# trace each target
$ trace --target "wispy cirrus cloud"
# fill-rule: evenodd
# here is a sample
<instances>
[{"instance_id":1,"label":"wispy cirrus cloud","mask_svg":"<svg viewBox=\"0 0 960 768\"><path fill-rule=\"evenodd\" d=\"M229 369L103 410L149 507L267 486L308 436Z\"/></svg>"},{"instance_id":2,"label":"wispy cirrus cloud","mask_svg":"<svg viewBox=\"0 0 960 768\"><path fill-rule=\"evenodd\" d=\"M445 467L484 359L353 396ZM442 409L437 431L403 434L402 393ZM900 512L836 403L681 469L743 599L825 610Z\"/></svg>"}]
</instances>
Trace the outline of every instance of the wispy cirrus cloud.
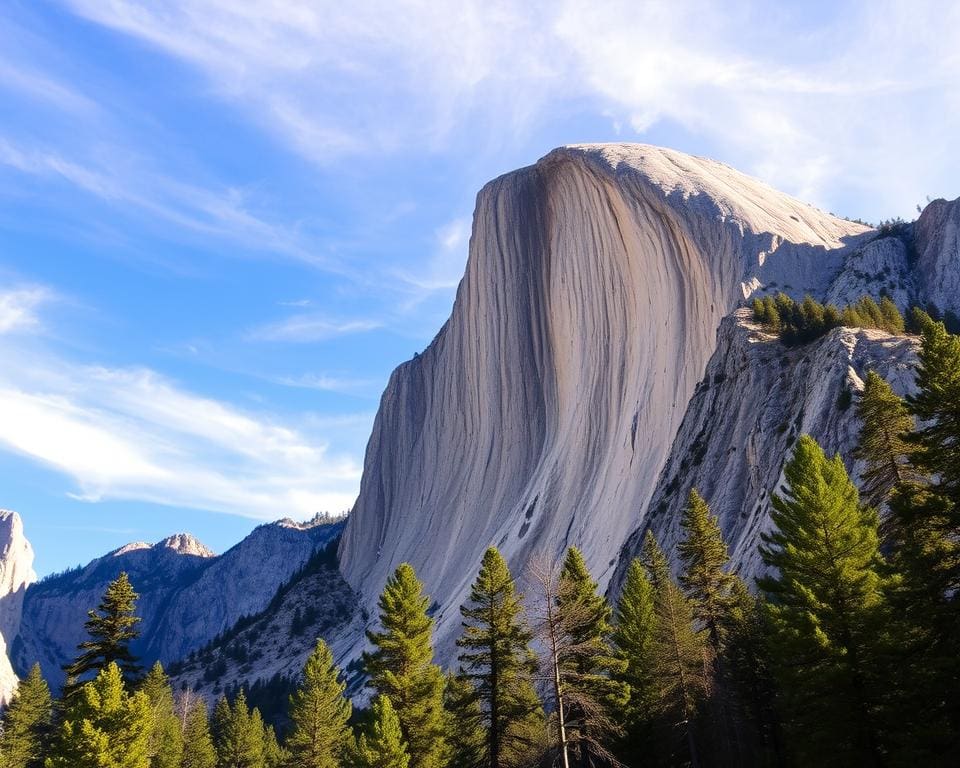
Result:
<instances>
[{"instance_id":1,"label":"wispy cirrus cloud","mask_svg":"<svg viewBox=\"0 0 960 768\"><path fill-rule=\"evenodd\" d=\"M65 0L79 15L148 43L194 66L223 98L249 110L250 117L301 155L318 162L386 152L432 149L470 136L474 149L511 144L535 127L577 111L603 115L631 136L642 136L661 123L677 124L710 146L714 154L816 203L827 204L851 187L869 205L907 212L924 188L949 183L957 168L943 169L943 149L960 128L960 6L935 2L854 2L813 13L804 5L772 7L757 0L733 0L721 7L706 0L637 3L627 0L546 3L509 0L440 4L409 0L386 5L370 0L346 4L264 0L238 4L220 0L177 0L160 6L141 0Z\"/></svg>"},{"instance_id":2,"label":"wispy cirrus cloud","mask_svg":"<svg viewBox=\"0 0 960 768\"><path fill-rule=\"evenodd\" d=\"M359 319L339 320L315 313L298 313L287 318L255 327L247 332L246 338L251 341L303 343L319 342L342 336L372 331L383 326L381 321L370 319Z\"/></svg>"},{"instance_id":3,"label":"wispy cirrus cloud","mask_svg":"<svg viewBox=\"0 0 960 768\"><path fill-rule=\"evenodd\" d=\"M383 383L374 379L367 379L325 374L307 373L291 376L281 376L269 379L275 383L290 387L320 391L347 394L365 395L375 392Z\"/></svg>"},{"instance_id":4,"label":"wispy cirrus cloud","mask_svg":"<svg viewBox=\"0 0 960 768\"><path fill-rule=\"evenodd\" d=\"M43 327L42 306L57 296L49 287L31 284L0 292L0 357L17 364L0 366L0 449L20 454L73 480L72 498L88 501L123 499L227 513L267 520L288 516L303 518L321 511L341 512L351 506L359 485L360 466L351 455L334 452L324 434L332 427L321 419L299 418L297 428L266 410L251 410L223 400L198 394L146 366L110 366L77 363L52 349L44 336L32 332ZM366 432L371 417L365 413L338 428Z\"/></svg>"},{"instance_id":5,"label":"wispy cirrus cloud","mask_svg":"<svg viewBox=\"0 0 960 768\"><path fill-rule=\"evenodd\" d=\"M123 211L126 216L133 211L166 227L172 224L179 230L208 238L217 238L249 249L266 251L302 261L334 273L347 274L350 270L338 262L319 254L300 239L293 227L261 216L251 210L250 195L242 189L233 187L214 189L172 178L145 167L143 159L118 151L99 158L96 165L76 161L51 150L18 145L0 136L0 164L31 177L64 182Z\"/></svg>"}]
</instances>

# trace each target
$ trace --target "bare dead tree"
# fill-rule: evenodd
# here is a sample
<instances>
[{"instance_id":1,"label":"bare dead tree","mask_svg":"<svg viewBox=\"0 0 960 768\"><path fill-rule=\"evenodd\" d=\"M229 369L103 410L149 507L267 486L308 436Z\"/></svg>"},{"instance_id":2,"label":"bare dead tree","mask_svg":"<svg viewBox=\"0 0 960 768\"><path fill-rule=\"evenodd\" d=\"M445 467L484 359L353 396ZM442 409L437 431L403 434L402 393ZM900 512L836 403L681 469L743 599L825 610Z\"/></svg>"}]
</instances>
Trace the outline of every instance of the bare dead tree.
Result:
<instances>
[{"instance_id":1,"label":"bare dead tree","mask_svg":"<svg viewBox=\"0 0 960 768\"><path fill-rule=\"evenodd\" d=\"M175 713L180 723L182 732L186 729L187 718L196 705L196 702L202 698L200 695L191 689L185 689L180 691L176 694L174 703Z\"/></svg>"},{"instance_id":2,"label":"bare dead tree","mask_svg":"<svg viewBox=\"0 0 960 768\"><path fill-rule=\"evenodd\" d=\"M538 684L547 691L548 704L552 705L552 757L550 765L569 768L573 766L619 768L623 766L606 747L604 743L622 734L619 725L610 719L604 707L592 695L585 675L580 672L584 658L601 653L595 644L579 642L575 639L583 634L582 629L593 617L585 608L574 601L563 601L565 587L558 564L542 555L532 557L527 569L531 602L530 618L539 651Z\"/></svg>"}]
</instances>

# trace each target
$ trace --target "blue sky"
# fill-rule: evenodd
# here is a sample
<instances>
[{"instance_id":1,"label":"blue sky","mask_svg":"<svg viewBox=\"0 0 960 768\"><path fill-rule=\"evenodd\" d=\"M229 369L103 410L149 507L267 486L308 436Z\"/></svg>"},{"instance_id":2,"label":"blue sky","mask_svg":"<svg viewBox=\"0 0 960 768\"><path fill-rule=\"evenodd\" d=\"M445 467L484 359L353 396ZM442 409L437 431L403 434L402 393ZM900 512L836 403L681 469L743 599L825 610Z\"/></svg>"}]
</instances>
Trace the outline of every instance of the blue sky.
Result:
<instances>
[{"instance_id":1,"label":"blue sky","mask_svg":"<svg viewBox=\"0 0 960 768\"><path fill-rule=\"evenodd\" d=\"M209 0L6 0L0 8L0 503L22 514L41 574L82 562L131 540L154 540L187 529L221 552L261 521L347 509L357 491L366 439L389 371L427 345L447 317L466 258L473 202L480 185L500 173L532 162L556 145L588 141L645 141L718 158L826 209L875 221L895 215L911 217L926 197L960 196L956 136L960 134L960 10L943 3L455 2L352 3Z\"/></svg>"}]
</instances>

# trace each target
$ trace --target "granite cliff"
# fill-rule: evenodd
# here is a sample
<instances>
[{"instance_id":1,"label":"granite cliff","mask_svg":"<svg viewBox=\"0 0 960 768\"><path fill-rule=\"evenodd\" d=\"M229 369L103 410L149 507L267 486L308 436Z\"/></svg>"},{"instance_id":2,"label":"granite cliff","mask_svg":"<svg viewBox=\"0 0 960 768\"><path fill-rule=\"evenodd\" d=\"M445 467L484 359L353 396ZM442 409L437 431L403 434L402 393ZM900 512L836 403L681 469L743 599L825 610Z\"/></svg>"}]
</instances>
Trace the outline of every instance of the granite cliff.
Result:
<instances>
[{"instance_id":1,"label":"granite cliff","mask_svg":"<svg viewBox=\"0 0 960 768\"><path fill-rule=\"evenodd\" d=\"M8 651L20 629L23 600L27 588L36 578L33 568L34 553L29 542L24 535L23 524L17 513L0 509L0 707L6 704L15 690L18 681L9 661Z\"/></svg>"},{"instance_id":2,"label":"granite cliff","mask_svg":"<svg viewBox=\"0 0 960 768\"><path fill-rule=\"evenodd\" d=\"M769 284L790 285L797 292L822 293L842 267L846 251L870 237L868 228L830 216L718 163L644 145L572 146L552 152L535 165L493 180L478 195L468 266L450 319L423 354L398 368L389 381L368 449L360 494L344 534L341 555L345 577L370 605L388 573L401 561L412 561L438 604L442 630L458 627L457 609L486 545L497 544L517 569L536 548L556 553L573 543L582 549L593 572L606 583L621 547L646 506L688 402L715 347L719 321L755 290Z\"/></svg>"}]
</instances>

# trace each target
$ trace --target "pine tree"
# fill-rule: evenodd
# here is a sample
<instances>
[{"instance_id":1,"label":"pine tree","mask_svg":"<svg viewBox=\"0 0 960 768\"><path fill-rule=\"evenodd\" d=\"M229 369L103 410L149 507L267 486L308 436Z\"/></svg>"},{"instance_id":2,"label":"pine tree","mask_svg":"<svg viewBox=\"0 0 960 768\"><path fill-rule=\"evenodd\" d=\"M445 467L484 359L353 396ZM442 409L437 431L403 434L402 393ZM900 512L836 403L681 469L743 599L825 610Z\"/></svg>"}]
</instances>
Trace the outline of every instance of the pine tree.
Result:
<instances>
[{"instance_id":1,"label":"pine tree","mask_svg":"<svg viewBox=\"0 0 960 768\"><path fill-rule=\"evenodd\" d=\"M182 759L184 743L180 721L175 712L173 693L169 680L158 660L144 680L141 689L146 695L150 703L152 724L149 744L150 764L151 768L179 768Z\"/></svg>"},{"instance_id":2,"label":"pine tree","mask_svg":"<svg viewBox=\"0 0 960 768\"><path fill-rule=\"evenodd\" d=\"M918 431L917 438L920 448L915 457L918 466L937 479L937 491L946 496L956 505L960 505L960 337L948 333L942 322L928 324L923 330L917 377L918 393L908 398L911 411L923 425Z\"/></svg>"},{"instance_id":3,"label":"pine tree","mask_svg":"<svg viewBox=\"0 0 960 768\"><path fill-rule=\"evenodd\" d=\"M232 706L227 701L225 697L221 697L214 710L212 732L214 745L217 756L217 768L264 768L264 732L262 719L258 710L250 711L244 691L240 690Z\"/></svg>"},{"instance_id":4,"label":"pine tree","mask_svg":"<svg viewBox=\"0 0 960 768\"><path fill-rule=\"evenodd\" d=\"M784 471L788 487L783 496L773 496L773 531L762 535L761 557L777 575L757 581L767 597L767 611L771 629L771 658L786 701L789 729L793 731L795 749L804 759L841 765L879 765L882 752L877 715L877 688L881 662L877 641L883 609L876 512L860 505L857 490L850 481L839 455L829 461L815 440L803 434Z\"/></svg>"},{"instance_id":5,"label":"pine tree","mask_svg":"<svg viewBox=\"0 0 960 768\"><path fill-rule=\"evenodd\" d=\"M626 667L618 676L629 688L629 701L624 710L624 737L618 751L621 759L632 765L640 765L639 756L649 753L650 746L653 742L653 730L658 697L652 660L652 650L655 628L654 590L641 560L635 558L629 565L615 615L614 642L626 662Z\"/></svg>"},{"instance_id":6,"label":"pine tree","mask_svg":"<svg viewBox=\"0 0 960 768\"><path fill-rule=\"evenodd\" d=\"M351 737L347 724L351 715L352 708L349 700L344 697L345 683L340 681L340 670L335 666L332 654L323 640L318 640L315 648L306 662L301 686L290 698L290 718L293 726L285 744L291 755L290 768L337 768Z\"/></svg>"},{"instance_id":7,"label":"pine tree","mask_svg":"<svg viewBox=\"0 0 960 768\"><path fill-rule=\"evenodd\" d=\"M896 671L908 676L907 682L914 699L906 714L912 714L919 735L913 741L929 743L932 749L947 754L960 746L960 639L960 479L960 337L949 334L942 323L927 319L922 325L916 395L908 397L909 409L922 425L909 438L915 447L911 457L917 469L929 475L923 483L902 485L892 496L889 506L896 536L894 562L902 578L891 591L895 614L909 631L904 646L909 653Z\"/></svg>"},{"instance_id":8,"label":"pine tree","mask_svg":"<svg viewBox=\"0 0 960 768\"><path fill-rule=\"evenodd\" d=\"M3 714L0 734L0 763L6 768L40 768L43 764L42 757L48 747L52 718L52 701L49 688L42 676L39 664L34 664L27 677L20 681L12 698Z\"/></svg>"},{"instance_id":9,"label":"pine tree","mask_svg":"<svg viewBox=\"0 0 960 768\"><path fill-rule=\"evenodd\" d=\"M644 541L643 558L654 592L655 630L651 646L654 681L658 694L659 716L669 732L676 734L676 738L667 740L667 744L685 743L686 759L693 768L699 768L700 758L694 724L708 689L703 660L706 650L706 632L695 630L692 606L672 577L667 559L652 533L648 530Z\"/></svg>"},{"instance_id":10,"label":"pine tree","mask_svg":"<svg viewBox=\"0 0 960 768\"><path fill-rule=\"evenodd\" d=\"M470 681L464 677L450 672L445 678L444 704L447 714L447 742L449 749L448 766L483 766L486 735L483 726L484 719L477 696Z\"/></svg>"},{"instance_id":11,"label":"pine tree","mask_svg":"<svg viewBox=\"0 0 960 768\"><path fill-rule=\"evenodd\" d=\"M780 721L776 703L776 688L771 666L767 641L767 626L763 606L760 600L751 594L742 580L738 579L734 583L728 612L725 618L726 645L724 654L726 677L734 690L733 704L736 710L737 739L741 755L753 755L753 763L761 765L784 765Z\"/></svg>"},{"instance_id":12,"label":"pine tree","mask_svg":"<svg viewBox=\"0 0 960 768\"><path fill-rule=\"evenodd\" d=\"M280 744L273 727L269 725L263 728L263 762L264 768L288 768L291 764L291 756L288 750Z\"/></svg>"},{"instance_id":13,"label":"pine tree","mask_svg":"<svg viewBox=\"0 0 960 768\"><path fill-rule=\"evenodd\" d=\"M364 655L364 661L371 685L380 693L388 696L399 717L402 731L411 755L411 768L436 768L442 765L445 756L443 697L444 681L442 671L433 662L432 635L434 623L426 612L431 600L423 594L423 587L410 564L402 563L388 580L379 600L381 632L368 632L367 636L374 648L374 652Z\"/></svg>"},{"instance_id":14,"label":"pine tree","mask_svg":"<svg viewBox=\"0 0 960 768\"><path fill-rule=\"evenodd\" d=\"M187 711L183 731L183 738L184 746L181 763L181 768L215 768L217 761L217 757L211 736L206 704L202 699L198 699Z\"/></svg>"},{"instance_id":15,"label":"pine tree","mask_svg":"<svg viewBox=\"0 0 960 768\"><path fill-rule=\"evenodd\" d=\"M471 588L469 600L461 609L464 630L456 644L463 650L458 658L461 666L461 676L473 686L473 700L479 704L486 736L481 765L490 768L505 768L521 764L537 751L543 736L543 710L531 683L537 663L529 647L532 634L523 620L522 597L517 594L513 578L500 553L492 546L484 554L479 573Z\"/></svg>"},{"instance_id":16,"label":"pine tree","mask_svg":"<svg viewBox=\"0 0 960 768\"><path fill-rule=\"evenodd\" d=\"M113 663L117 664L126 683L135 682L141 673L136 657L130 651L130 643L139 637L138 625L141 619L135 615L138 596L132 586L126 573L122 572L107 588L103 599L97 609L89 611L85 628L90 639L81 643L78 647L81 653L75 661L64 668L69 680L64 692L69 698L91 673L97 673Z\"/></svg>"},{"instance_id":17,"label":"pine tree","mask_svg":"<svg viewBox=\"0 0 960 768\"><path fill-rule=\"evenodd\" d=\"M704 718L714 754L727 762L741 763L745 757L737 751L737 735L740 724L735 721L736 704L725 661L733 593L739 579L725 570L730 557L716 517L712 515L706 502L696 489L691 489L679 523L684 536L676 548L683 567L680 582L690 602L697 626L706 631L708 653L704 658L704 673L707 679L708 699Z\"/></svg>"},{"instance_id":18,"label":"pine tree","mask_svg":"<svg viewBox=\"0 0 960 768\"><path fill-rule=\"evenodd\" d=\"M897 305L887 296L883 296L880 302L879 311L883 321L882 329L892 334L903 334L905 330L905 321Z\"/></svg>"},{"instance_id":19,"label":"pine tree","mask_svg":"<svg viewBox=\"0 0 960 768\"><path fill-rule=\"evenodd\" d=\"M150 768L149 743L151 728L150 702L142 691L129 695L124 687L121 671L116 662L110 662L94 680L81 686L68 703L57 738L53 756L46 760L46 768Z\"/></svg>"},{"instance_id":20,"label":"pine tree","mask_svg":"<svg viewBox=\"0 0 960 768\"><path fill-rule=\"evenodd\" d=\"M864 382L864 388L858 403L857 414L862 423L857 450L855 456L865 461L867 466L861 478L861 493L870 504L878 506L886 502L895 487L915 478L907 458L913 449L906 439L913 428L913 422L904 403L892 390L887 382L874 371L869 371Z\"/></svg>"},{"instance_id":21,"label":"pine tree","mask_svg":"<svg viewBox=\"0 0 960 768\"><path fill-rule=\"evenodd\" d=\"M402 735L399 719L388 697L383 695L377 695L372 706L372 718L367 732L361 735L357 749L359 768L410 768L411 759Z\"/></svg>"},{"instance_id":22,"label":"pine tree","mask_svg":"<svg viewBox=\"0 0 960 768\"><path fill-rule=\"evenodd\" d=\"M723 628L724 618L728 611L736 577L724 570L729 560L728 552L716 517L712 515L707 504L695 488L689 492L688 503L683 512L680 523L684 536L677 549L683 568L680 581L692 603L695 618L707 632L713 655L718 658L723 648Z\"/></svg>"},{"instance_id":23,"label":"pine tree","mask_svg":"<svg viewBox=\"0 0 960 768\"><path fill-rule=\"evenodd\" d=\"M626 668L626 662L611 646L611 609L605 598L598 594L598 586L589 572L581 552L572 546L567 552L559 575L557 595L557 608L570 642L564 663L568 671L569 737L580 764L587 764L592 753L599 752L606 756L607 750L604 745L620 735L617 724L629 698L629 689L618 677Z\"/></svg>"}]
</instances>

